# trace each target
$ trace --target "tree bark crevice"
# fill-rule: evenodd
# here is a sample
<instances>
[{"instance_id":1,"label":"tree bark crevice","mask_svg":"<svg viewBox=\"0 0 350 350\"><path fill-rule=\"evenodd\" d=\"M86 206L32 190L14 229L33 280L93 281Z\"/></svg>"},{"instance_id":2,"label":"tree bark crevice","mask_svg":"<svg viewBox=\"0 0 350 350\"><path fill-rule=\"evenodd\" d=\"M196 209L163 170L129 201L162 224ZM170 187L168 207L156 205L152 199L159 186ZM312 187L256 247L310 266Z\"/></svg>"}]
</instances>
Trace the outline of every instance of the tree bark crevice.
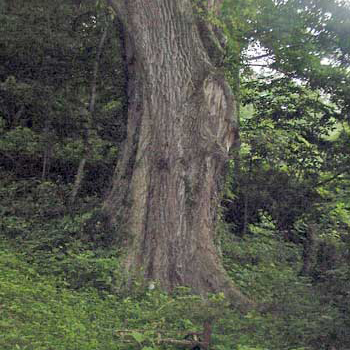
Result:
<instances>
[{"instance_id":1,"label":"tree bark crevice","mask_svg":"<svg viewBox=\"0 0 350 350\"><path fill-rule=\"evenodd\" d=\"M217 213L224 181L228 152L236 137L237 126L234 121L236 116L235 99L228 85L211 61L200 37L190 0L131 0L125 1L128 45L132 47L133 59L129 60L128 73L129 100L127 137L115 176L112 189L104 204L104 208L112 220L127 234L125 268L129 278L141 272L146 279L156 281L168 291L179 285L189 286L196 292L203 295L222 291L235 300L236 305L246 310L251 303L235 287L223 268L214 242L218 217Z\"/></svg>"}]
</instances>

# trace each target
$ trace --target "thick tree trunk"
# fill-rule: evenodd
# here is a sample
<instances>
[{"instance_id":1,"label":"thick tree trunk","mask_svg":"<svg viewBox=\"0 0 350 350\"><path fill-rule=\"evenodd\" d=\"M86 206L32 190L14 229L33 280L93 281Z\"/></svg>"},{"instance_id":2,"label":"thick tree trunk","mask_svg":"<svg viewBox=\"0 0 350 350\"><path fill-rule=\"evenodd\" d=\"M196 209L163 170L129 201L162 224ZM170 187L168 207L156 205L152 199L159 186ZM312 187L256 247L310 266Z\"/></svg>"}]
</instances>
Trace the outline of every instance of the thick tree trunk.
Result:
<instances>
[{"instance_id":1,"label":"thick tree trunk","mask_svg":"<svg viewBox=\"0 0 350 350\"><path fill-rule=\"evenodd\" d=\"M209 42L211 34L199 33L196 19L190 0L135 0L125 1L113 0L112 4L123 16L126 31L128 67L128 91L129 105L127 139L116 172L112 189L104 204L104 209L118 226L122 223L119 234L125 234L127 248L126 267L129 277L142 271L147 279L158 281L167 291L178 285L187 285L200 294L223 291L243 310L252 305L233 285L223 268L215 245L217 217L229 148L233 144L236 133L235 116L235 101L230 89L223 76L214 65L207 50L213 46ZM201 23L202 30L210 30Z\"/></svg>"}]
</instances>

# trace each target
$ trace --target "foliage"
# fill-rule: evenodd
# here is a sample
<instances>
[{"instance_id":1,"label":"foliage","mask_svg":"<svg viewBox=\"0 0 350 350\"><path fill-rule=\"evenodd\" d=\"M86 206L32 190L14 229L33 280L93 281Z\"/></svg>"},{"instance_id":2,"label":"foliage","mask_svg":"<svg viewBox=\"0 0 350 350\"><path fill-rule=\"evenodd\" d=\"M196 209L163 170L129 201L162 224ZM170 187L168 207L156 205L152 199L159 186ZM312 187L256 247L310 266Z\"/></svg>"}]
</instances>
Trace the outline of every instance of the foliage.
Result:
<instances>
[{"instance_id":1,"label":"foliage","mask_svg":"<svg viewBox=\"0 0 350 350\"><path fill-rule=\"evenodd\" d=\"M0 165L20 176L30 177L35 176L49 177L71 182L84 152L84 131L87 124L91 124L90 136L92 148L89 155L84 190L93 193L106 187L108 179L112 176L111 166L115 161L119 142L123 139L125 131L124 117L125 113L124 69L121 54L114 53L121 50L121 44L117 39L117 26L110 25L109 35L102 54L101 63L102 69L98 72L97 91L97 101L93 121L89 121L86 112L90 91L94 61L101 30L113 20L105 8L97 8L90 1L79 7L73 6L73 1L64 1L57 4L40 1L22 1L14 3L5 1L1 13L2 23L0 44L2 48L0 56L1 65L0 76L0 132L2 136L0 146ZM97 174L101 181L94 189L91 183Z\"/></svg>"},{"instance_id":2,"label":"foliage","mask_svg":"<svg viewBox=\"0 0 350 350\"><path fill-rule=\"evenodd\" d=\"M156 287L152 289L142 279L133 281L133 289L126 288L125 280L119 265L118 250L109 248L97 240L83 234L85 224L96 215L87 205L74 214L47 216L49 208L60 206L62 185L46 182L11 181L7 177L2 183L2 201L5 205L1 254L3 291L1 304L16 311L8 321L5 315L6 335L1 348L10 349L17 345L23 348L44 348L49 346L60 349L82 348L95 348L137 349L141 346L155 349L172 348L168 345L157 344L159 332L163 338L181 339L189 332L202 332L203 322L209 319L213 324L213 346L221 350L244 347L263 349L276 349L306 346L318 341L327 320L329 329L334 321L340 322L336 308L324 309L316 297L309 279L298 277L301 261L301 248L294 244L287 245L277 235L272 220L266 216L261 219L262 224L250 228L254 235L241 239L233 238L224 227L222 249L226 268L239 286L264 306L264 310L243 316L230 308L222 295L214 295L207 302L184 288L179 289L172 295L167 295ZM32 209L35 202L40 210ZM129 333L118 332L127 329ZM13 193L9 199L7 193Z\"/></svg>"},{"instance_id":3,"label":"foliage","mask_svg":"<svg viewBox=\"0 0 350 350\"><path fill-rule=\"evenodd\" d=\"M123 62L123 41L118 39L123 28L103 1L67 1L56 2L32 1L0 1L0 167L0 349L95 349L173 349L173 345L158 343L159 338L183 339L188 332L202 332L204 322L210 320L213 327L213 347L218 350L309 349L346 349L350 347L349 262L350 241L349 140L349 6L342 1L285 0L225 0L221 18L208 13L206 19L223 31L228 38L223 68L241 102L241 147L232 160L233 178L228 179L222 211L224 220L219 223L222 255L228 273L243 292L258 302L261 307L245 315L238 314L220 294L204 299L181 287L168 295L148 281L140 280L127 281L120 266L124 234L110 224L98 209L111 179L120 144L126 136L126 69ZM94 62L100 36L107 25L108 34L101 58L102 69L98 72L96 109L94 115L87 114ZM91 147L83 187L73 206L69 199L78 165L85 152L84 133L88 124ZM268 71L253 71L254 64L268 66ZM309 236L310 227L316 227L314 237ZM302 269L306 261L310 264L306 273Z\"/></svg>"},{"instance_id":4,"label":"foliage","mask_svg":"<svg viewBox=\"0 0 350 350\"><path fill-rule=\"evenodd\" d=\"M0 262L2 274L0 278L1 284L0 302L2 310L0 327L1 331L0 344L2 349L88 349L104 349L114 347L117 343L112 331L118 324L119 320L114 317L114 306L116 301L108 298L100 299L94 291L76 293L68 291L61 287L57 288L53 280L49 277L43 278L17 254L12 253L1 245Z\"/></svg>"}]
</instances>

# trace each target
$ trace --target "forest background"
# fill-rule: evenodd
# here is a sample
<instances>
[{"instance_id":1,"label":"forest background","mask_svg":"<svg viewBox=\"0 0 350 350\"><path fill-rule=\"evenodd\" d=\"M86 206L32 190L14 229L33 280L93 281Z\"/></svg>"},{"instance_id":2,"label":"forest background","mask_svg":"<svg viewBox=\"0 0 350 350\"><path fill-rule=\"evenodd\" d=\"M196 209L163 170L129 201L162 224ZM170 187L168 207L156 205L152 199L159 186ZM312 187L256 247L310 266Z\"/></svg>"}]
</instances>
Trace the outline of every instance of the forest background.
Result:
<instances>
[{"instance_id":1,"label":"forest background","mask_svg":"<svg viewBox=\"0 0 350 350\"><path fill-rule=\"evenodd\" d=\"M1 1L0 6L0 169L0 232L1 238L0 267L0 349L170 349L189 332L202 332L204 324L210 320L212 326L211 349L350 349L350 303L350 188L349 127L350 105L350 3L339 1L304 0L277 1L267 0L225 0L220 15L203 14L223 32L226 39L221 67L233 90L240 100L240 140L231 151L228 166L230 174L225 184L218 228L222 259L230 277L244 294L259 304L258 308L243 314L230 306L222 294L215 294L205 301L181 286L172 293L166 293L156 284L153 290L142 279L134 281L132 290L124 286L121 265L123 235L116 234L99 208L110 188L119 149L126 135L127 107L125 54L121 23L112 8L102 1Z\"/></svg>"}]
</instances>

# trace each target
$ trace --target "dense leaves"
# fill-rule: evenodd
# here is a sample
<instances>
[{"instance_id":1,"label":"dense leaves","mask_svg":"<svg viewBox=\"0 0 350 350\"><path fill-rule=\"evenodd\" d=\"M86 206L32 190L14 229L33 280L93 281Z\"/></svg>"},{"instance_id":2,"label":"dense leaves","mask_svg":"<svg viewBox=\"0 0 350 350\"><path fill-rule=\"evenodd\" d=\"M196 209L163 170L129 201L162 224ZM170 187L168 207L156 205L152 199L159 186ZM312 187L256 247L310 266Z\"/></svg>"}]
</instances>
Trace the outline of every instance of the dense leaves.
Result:
<instances>
[{"instance_id":1,"label":"dense leaves","mask_svg":"<svg viewBox=\"0 0 350 350\"><path fill-rule=\"evenodd\" d=\"M348 2L312 0L225 0L220 18L211 13L206 17L227 35L226 56L222 66L241 102L241 148L233 153L230 167L233 171L228 180L221 211L223 219L218 225L223 260L228 273L242 290L259 304L258 309L243 316L232 309L220 294L204 300L182 287L169 295L141 280L131 281L132 288L126 283L120 263L124 233L111 226L99 210L104 194L110 183L119 148L126 134L126 78L121 25L114 13L103 1L5 1L0 3L0 218L0 341L1 349L172 349L173 345L159 343L159 337L180 340L189 332L202 332L204 322L211 320L213 329L212 347L218 350L289 349L346 349L350 347L349 329L350 197L349 57L350 51L350 11ZM96 108L89 114L93 76L99 42L105 29L107 36L102 51L96 84ZM75 204L69 201L79 163L84 156L87 161L82 187ZM86 154L86 143L91 146Z\"/></svg>"},{"instance_id":2,"label":"dense leaves","mask_svg":"<svg viewBox=\"0 0 350 350\"><path fill-rule=\"evenodd\" d=\"M83 139L88 126L92 147L90 152L87 172L99 172L111 175L109 162L114 162L116 157L116 146L124 137L125 130L124 119L125 98L124 83L124 70L121 58L122 45L117 38L117 26L112 24L113 19L107 10L98 10L93 4L77 7L70 1L49 4L45 1L26 1L13 3L5 1L1 12L2 20L0 44L2 48L0 55L0 129L2 140L0 147L1 165L23 176L36 176L41 172L43 178L53 176L70 182L75 174L80 159L84 151ZM94 62L101 32L105 26L109 26L108 37L102 55L96 90L98 97L94 115L90 117L87 112L93 75ZM93 191L99 190L97 185Z\"/></svg>"}]
</instances>

